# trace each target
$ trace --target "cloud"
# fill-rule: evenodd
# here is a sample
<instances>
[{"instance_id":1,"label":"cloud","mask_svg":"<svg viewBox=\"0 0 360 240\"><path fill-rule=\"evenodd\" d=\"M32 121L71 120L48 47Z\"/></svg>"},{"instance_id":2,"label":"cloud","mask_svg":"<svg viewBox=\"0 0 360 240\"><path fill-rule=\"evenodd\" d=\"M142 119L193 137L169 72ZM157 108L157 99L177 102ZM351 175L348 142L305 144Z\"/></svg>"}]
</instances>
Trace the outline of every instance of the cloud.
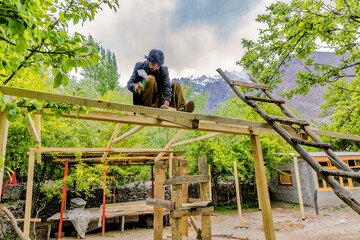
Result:
<instances>
[{"instance_id":1,"label":"cloud","mask_svg":"<svg viewBox=\"0 0 360 240\"><path fill-rule=\"evenodd\" d=\"M137 61L144 61L144 57L152 48L161 49L165 52L165 63L169 68L171 78L205 75L215 75L218 67L225 69L241 69L234 64L239 60L244 51L241 45L241 38L256 38L258 31L258 25L255 21L256 15L263 11L270 0L257 1L247 0L198 0L194 1L178 0L154 0L150 1L144 0L119 0L120 6L117 12L105 8L95 17L95 21L86 24L82 27L76 26L72 29L86 35L91 34L96 41L101 43L103 47L111 50L116 56L120 78L120 83L123 87L128 80Z\"/></svg>"}]
</instances>

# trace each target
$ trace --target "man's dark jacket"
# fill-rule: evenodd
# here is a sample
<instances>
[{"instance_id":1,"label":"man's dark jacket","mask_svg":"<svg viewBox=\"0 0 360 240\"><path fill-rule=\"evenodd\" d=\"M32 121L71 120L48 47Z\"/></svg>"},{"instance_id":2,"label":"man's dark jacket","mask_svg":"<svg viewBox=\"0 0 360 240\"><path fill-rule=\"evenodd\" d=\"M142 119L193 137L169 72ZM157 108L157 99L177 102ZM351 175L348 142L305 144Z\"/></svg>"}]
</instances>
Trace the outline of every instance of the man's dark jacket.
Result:
<instances>
[{"instance_id":1,"label":"man's dark jacket","mask_svg":"<svg viewBox=\"0 0 360 240\"><path fill-rule=\"evenodd\" d=\"M142 102L142 98L141 100L140 94L134 92L135 85L143 80L143 78L138 75L137 70L142 69L144 69L148 75L153 75L155 78L157 83L158 93L162 93L163 99L163 101L167 99L170 103L171 101L172 91L169 76L168 69L165 65L160 66L159 70L153 72L153 71L150 70L147 60L143 62L139 62L135 64L134 70L127 84L127 88L132 92L133 92L133 101L134 105L143 105Z\"/></svg>"}]
</instances>

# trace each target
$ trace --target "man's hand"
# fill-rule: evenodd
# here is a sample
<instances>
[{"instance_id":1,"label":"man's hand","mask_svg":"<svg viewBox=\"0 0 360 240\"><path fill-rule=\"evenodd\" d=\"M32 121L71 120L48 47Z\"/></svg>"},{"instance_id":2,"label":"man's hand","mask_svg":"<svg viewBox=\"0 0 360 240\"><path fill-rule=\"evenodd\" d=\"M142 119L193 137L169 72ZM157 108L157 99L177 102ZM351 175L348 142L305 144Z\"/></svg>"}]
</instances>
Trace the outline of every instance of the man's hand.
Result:
<instances>
[{"instance_id":1,"label":"man's hand","mask_svg":"<svg viewBox=\"0 0 360 240\"><path fill-rule=\"evenodd\" d=\"M141 82L138 82L135 86L134 91L138 93L139 93L139 89L141 91L144 91L144 87Z\"/></svg>"},{"instance_id":2,"label":"man's hand","mask_svg":"<svg viewBox=\"0 0 360 240\"><path fill-rule=\"evenodd\" d=\"M160 108L163 109L167 109L165 110L169 109L169 101L165 100L164 103Z\"/></svg>"}]
</instances>

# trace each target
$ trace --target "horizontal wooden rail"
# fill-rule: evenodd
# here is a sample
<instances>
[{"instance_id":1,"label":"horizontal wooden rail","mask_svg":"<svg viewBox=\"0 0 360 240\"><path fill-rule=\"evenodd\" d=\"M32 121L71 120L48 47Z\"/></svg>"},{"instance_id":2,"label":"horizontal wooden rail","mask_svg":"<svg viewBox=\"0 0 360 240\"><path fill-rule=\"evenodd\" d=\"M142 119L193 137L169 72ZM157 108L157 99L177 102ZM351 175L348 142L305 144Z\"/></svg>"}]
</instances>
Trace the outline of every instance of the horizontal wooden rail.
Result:
<instances>
[{"instance_id":1,"label":"horizontal wooden rail","mask_svg":"<svg viewBox=\"0 0 360 240\"><path fill-rule=\"evenodd\" d=\"M109 152L130 153L153 153L168 152L172 152L174 151L170 149L164 150L166 149L152 149L144 148L140 149L132 148L110 148L112 149L106 148L30 148L30 152L42 152L46 153L51 152Z\"/></svg>"},{"instance_id":2,"label":"horizontal wooden rail","mask_svg":"<svg viewBox=\"0 0 360 240\"><path fill-rule=\"evenodd\" d=\"M301 126L306 126L310 125L306 120L291 118L278 116L268 115L266 117L271 121L277 121L283 124L290 125L295 124Z\"/></svg>"},{"instance_id":3,"label":"horizontal wooden rail","mask_svg":"<svg viewBox=\"0 0 360 240\"><path fill-rule=\"evenodd\" d=\"M177 185L195 183L200 183L209 182L210 180L210 176L206 175L187 175L183 176L176 176L170 179L165 180L165 185Z\"/></svg>"},{"instance_id":4,"label":"horizontal wooden rail","mask_svg":"<svg viewBox=\"0 0 360 240\"><path fill-rule=\"evenodd\" d=\"M189 203L182 204L182 208L202 208L214 206L213 202L211 201L205 201L201 202Z\"/></svg>"},{"instance_id":5,"label":"horizontal wooden rail","mask_svg":"<svg viewBox=\"0 0 360 240\"><path fill-rule=\"evenodd\" d=\"M284 100L270 99L257 97L251 96L245 96L246 101L247 100L251 100L264 102L273 103L284 104L285 102Z\"/></svg>"},{"instance_id":6,"label":"horizontal wooden rail","mask_svg":"<svg viewBox=\"0 0 360 240\"><path fill-rule=\"evenodd\" d=\"M209 215L213 213L214 211L214 207L209 207L205 208L193 208L187 209L182 208L178 210L171 211L170 214L170 218L179 218L187 216L192 216L205 215Z\"/></svg>"},{"instance_id":7,"label":"horizontal wooden rail","mask_svg":"<svg viewBox=\"0 0 360 240\"><path fill-rule=\"evenodd\" d=\"M148 205L156 207L165 208L170 210L174 210L175 208L175 202L167 200L163 200L157 199L147 198L146 201L146 205Z\"/></svg>"},{"instance_id":8,"label":"horizontal wooden rail","mask_svg":"<svg viewBox=\"0 0 360 240\"><path fill-rule=\"evenodd\" d=\"M264 84L253 83L249 82L239 81L230 81L230 84L233 85L244 87L260 89L263 89L268 90L268 85Z\"/></svg>"}]
</instances>

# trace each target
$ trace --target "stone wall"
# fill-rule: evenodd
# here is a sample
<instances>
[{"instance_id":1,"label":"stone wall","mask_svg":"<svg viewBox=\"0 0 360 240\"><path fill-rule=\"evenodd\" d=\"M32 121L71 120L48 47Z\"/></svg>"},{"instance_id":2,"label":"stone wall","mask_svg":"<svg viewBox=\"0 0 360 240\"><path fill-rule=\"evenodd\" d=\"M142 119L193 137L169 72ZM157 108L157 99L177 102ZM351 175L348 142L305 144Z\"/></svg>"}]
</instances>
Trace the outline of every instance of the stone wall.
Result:
<instances>
[{"instance_id":1,"label":"stone wall","mask_svg":"<svg viewBox=\"0 0 360 240\"><path fill-rule=\"evenodd\" d=\"M7 218L4 214L0 214L0 239L4 239L7 235L11 235L16 236L16 234ZM25 200L18 200L17 202L13 202L15 203L9 205L5 205L9 211L13 214L16 219L19 219L24 217ZM18 224L19 226L21 225L19 224Z\"/></svg>"}]
</instances>

